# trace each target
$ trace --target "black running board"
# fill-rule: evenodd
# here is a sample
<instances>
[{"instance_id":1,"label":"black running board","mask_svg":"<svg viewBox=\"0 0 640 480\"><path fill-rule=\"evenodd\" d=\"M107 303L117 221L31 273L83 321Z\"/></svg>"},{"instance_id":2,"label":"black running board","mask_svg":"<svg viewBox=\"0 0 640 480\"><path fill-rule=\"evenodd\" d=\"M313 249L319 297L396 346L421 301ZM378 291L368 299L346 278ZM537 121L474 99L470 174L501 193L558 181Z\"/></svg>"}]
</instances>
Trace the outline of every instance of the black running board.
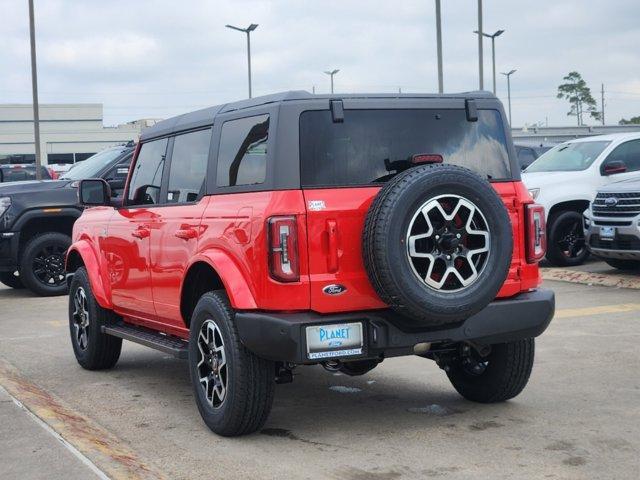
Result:
<instances>
[{"instance_id":1,"label":"black running board","mask_svg":"<svg viewBox=\"0 0 640 480\"><path fill-rule=\"evenodd\" d=\"M143 345L174 356L180 359L188 359L188 343L179 338L163 334L147 328L120 323L112 325L106 325L102 326L102 332L117 337Z\"/></svg>"}]
</instances>

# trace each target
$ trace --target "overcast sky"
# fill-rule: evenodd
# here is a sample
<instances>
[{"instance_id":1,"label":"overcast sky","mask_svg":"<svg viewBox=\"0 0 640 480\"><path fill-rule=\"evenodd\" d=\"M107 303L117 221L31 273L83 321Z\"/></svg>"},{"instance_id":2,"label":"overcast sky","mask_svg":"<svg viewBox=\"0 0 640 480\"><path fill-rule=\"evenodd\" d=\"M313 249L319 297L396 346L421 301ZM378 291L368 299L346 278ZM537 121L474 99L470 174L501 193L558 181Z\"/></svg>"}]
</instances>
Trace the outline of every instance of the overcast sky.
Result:
<instances>
[{"instance_id":1,"label":"overcast sky","mask_svg":"<svg viewBox=\"0 0 640 480\"><path fill-rule=\"evenodd\" d=\"M243 26L256 22L260 26L252 35L253 82L254 96L292 89L329 91L329 78L322 71L339 67L335 80L337 92L408 92L437 92L435 16L434 0L249 1L181 0L35 0L40 99L42 103L103 102L105 124L110 125L139 118L164 117L247 97L245 34L224 28L227 23ZM563 76L573 69L582 73L599 105L601 82L605 85L607 123L617 123L620 118L640 115L640 0L484 0L484 31L507 30L496 42L497 70L518 69L512 77L513 125L548 121L550 125L575 124L575 117L567 117L568 103L554 98ZM445 92L454 92L478 89L477 39L472 31L477 28L476 0L442 0ZM27 0L0 0L2 27L0 34L0 103L31 103ZM485 41L485 89L492 89L490 40ZM507 106L506 79L498 73L498 95Z\"/></svg>"}]
</instances>

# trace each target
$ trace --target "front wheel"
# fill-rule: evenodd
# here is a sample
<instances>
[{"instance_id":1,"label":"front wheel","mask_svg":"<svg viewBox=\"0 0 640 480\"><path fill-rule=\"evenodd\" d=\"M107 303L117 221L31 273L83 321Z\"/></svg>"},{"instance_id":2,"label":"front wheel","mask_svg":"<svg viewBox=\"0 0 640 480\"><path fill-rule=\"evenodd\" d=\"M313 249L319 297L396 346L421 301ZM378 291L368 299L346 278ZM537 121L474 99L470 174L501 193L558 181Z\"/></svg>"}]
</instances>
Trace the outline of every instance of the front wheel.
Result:
<instances>
[{"instance_id":1,"label":"front wheel","mask_svg":"<svg viewBox=\"0 0 640 480\"><path fill-rule=\"evenodd\" d=\"M234 312L224 291L216 291L203 294L195 307L190 327L189 352L189 367L191 380L198 408L205 423L212 431L220 435L231 437L252 433L262 428L270 412L273 401L275 382L275 363L258 357L244 347L240 340L234 320Z\"/></svg>"},{"instance_id":2,"label":"front wheel","mask_svg":"<svg viewBox=\"0 0 640 480\"><path fill-rule=\"evenodd\" d=\"M533 337L512 342L492 345L490 353L483 357L472 347L465 344L461 345L459 354L454 362L448 365L447 372L448 377L454 387L460 395L469 400L482 403L493 403L506 401L518 395L525 387L529 379L533 367L535 345Z\"/></svg>"},{"instance_id":3,"label":"front wheel","mask_svg":"<svg viewBox=\"0 0 640 480\"><path fill-rule=\"evenodd\" d=\"M110 369L117 363L121 352L122 339L102 333L101 326L110 323L114 320L115 314L109 310L102 308L97 302L92 292L88 276L85 268L81 267L75 272L70 287L68 312L70 333L73 350L78 363L84 368L90 370Z\"/></svg>"},{"instance_id":4,"label":"front wheel","mask_svg":"<svg viewBox=\"0 0 640 480\"><path fill-rule=\"evenodd\" d=\"M33 292L41 296L48 296L63 295L67 293L65 262L66 252L71 244L71 238L67 235L55 232L50 232L38 235L29 240L25 247L20 260L20 277L25 286Z\"/></svg>"},{"instance_id":5,"label":"front wheel","mask_svg":"<svg viewBox=\"0 0 640 480\"><path fill-rule=\"evenodd\" d=\"M546 257L549 262L556 266L575 266L583 264L589 256L589 252L586 246L581 213L574 211L566 211L550 216L548 229L549 233L549 238Z\"/></svg>"},{"instance_id":6,"label":"front wheel","mask_svg":"<svg viewBox=\"0 0 640 480\"><path fill-rule=\"evenodd\" d=\"M636 260L609 259L605 258L604 261L610 266L620 270L627 271L640 271L640 261Z\"/></svg>"},{"instance_id":7,"label":"front wheel","mask_svg":"<svg viewBox=\"0 0 640 480\"><path fill-rule=\"evenodd\" d=\"M0 283L1 283L11 288L16 289L23 289L24 286L19 276L18 276L13 272L0 272Z\"/></svg>"}]
</instances>

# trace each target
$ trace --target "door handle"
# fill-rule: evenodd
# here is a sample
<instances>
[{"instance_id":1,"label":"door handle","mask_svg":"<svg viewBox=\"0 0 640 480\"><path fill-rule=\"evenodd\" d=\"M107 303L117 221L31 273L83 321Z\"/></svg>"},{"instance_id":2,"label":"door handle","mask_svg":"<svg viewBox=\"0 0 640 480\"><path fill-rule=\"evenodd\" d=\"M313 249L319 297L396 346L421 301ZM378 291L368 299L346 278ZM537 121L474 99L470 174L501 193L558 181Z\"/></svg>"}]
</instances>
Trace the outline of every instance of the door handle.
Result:
<instances>
[{"instance_id":1,"label":"door handle","mask_svg":"<svg viewBox=\"0 0 640 480\"><path fill-rule=\"evenodd\" d=\"M330 273L334 273L338 271L339 265L339 252L337 232L337 222L334 220L327 220L326 225L326 229L328 232L328 249L327 268Z\"/></svg>"},{"instance_id":2,"label":"door handle","mask_svg":"<svg viewBox=\"0 0 640 480\"><path fill-rule=\"evenodd\" d=\"M149 237L150 233L150 230L146 227L138 227L137 229L132 232L131 231L131 235L139 239L143 239Z\"/></svg>"},{"instance_id":3,"label":"door handle","mask_svg":"<svg viewBox=\"0 0 640 480\"><path fill-rule=\"evenodd\" d=\"M187 229L180 229L176 231L174 235L178 238L180 238L186 240L193 239L197 237L198 236L198 232L194 229L190 228L185 228Z\"/></svg>"}]
</instances>

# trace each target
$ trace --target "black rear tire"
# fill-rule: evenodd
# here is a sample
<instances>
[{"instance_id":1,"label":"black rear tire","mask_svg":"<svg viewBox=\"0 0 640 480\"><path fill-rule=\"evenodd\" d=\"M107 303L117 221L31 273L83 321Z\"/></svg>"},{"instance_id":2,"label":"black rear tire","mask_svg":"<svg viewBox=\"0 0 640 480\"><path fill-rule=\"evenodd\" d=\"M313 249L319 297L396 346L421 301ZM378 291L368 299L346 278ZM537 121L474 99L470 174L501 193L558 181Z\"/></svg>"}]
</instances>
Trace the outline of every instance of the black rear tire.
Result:
<instances>
[{"instance_id":1,"label":"black rear tire","mask_svg":"<svg viewBox=\"0 0 640 480\"><path fill-rule=\"evenodd\" d=\"M36 235L28 241L22 253L20 263L20 277L25 287L40 296L54 296L66 294L68 290L65 277L64 263L66 256L66 252L71 244L71 238L67 235L55 232L51 232Z\"/></svg>"},{"instance_id":2,"label":"black rear tire","mask_svg":"<svg viewBox=\"0 0 640 480\"><path fill-rule=\"evenodd\" d=\"M590 255L585 243L582 214L575 211L563 211L550 216L548 228L549 236L546 257L549 262L556 266L575 266L583 264Z\"/></svg>"},{"instance_id":3,"label":"black rear tire","mask_svg":"<svg viewBox=\"0 0 640 480\"><path fill-rule=\"evenodd\" d=\"M396 176L383 187L374 200L366 217L362 241L363 262L373 287L382 300L401 314L396 321L408 327L435 326L460 321L480 311L493 301L508 275L513 249L513 235L511 223L504 203L488 181L466 168L444 164L414 167ZM472 230L486 233L482 246L488 250L481 254L467 254L478 249L468 241L475 235ZM431 212L443 211L454 218L436 218L432 221L418 218L427 209ZM466 268L466 274L471 273L470 262L475 262L472 274L468 276L470 283L456 285L456 275ZM423 263L419 272L416 266L429 255L433 255L430 264ZM414 235L414 228L421 221L422 225L422 233ZM411 257L411 248L417 250L421 240L420 252ZM474 206L473 210L463 206L465 204Z\"/></svg>"},{"instance_id":4,"label":"black rear tire","mask_svg":"<svg viewBox=\"0 0 640 480\"><path fill-rule=\"evenodd\" d=\"M632 260L612 259L604 258L604 261L610 266L620 270L627 271L640 271L640 261L636 260Z\"/></svg>"},{"instance_id":5,"label":"black rear tire","mask_svg":"<svg viewBox=\"0 0 640 480\"><path fill-rule=\"evenodd\" d=\"M0 272L0 283L1 283L11 288L16 289L24 289L24 286L19 276L18 276L13 272Z\"/></svg>"},{"instance_id":6,"label":"black rear tire","mask_svg":"<svg viewBox=\"0 0 640 480\"><path fill-rule=\"evenodd\" d=\"M491 403L502 402L513 398L522 392L528 381L531 373L534 361L535 343L533 337L508 343L492 345L489 355L483 358L478 357L476 352L470 346L471 356L462 356L453 364L449 366L447 373L449 380L460 395L469 400L481 403ZM466 362L463 358L469 358Z\"/></svg>"},{"instance_id":7,"label":"black rear tire","mask_svg":"<svg viewBox=\"0 0 640 480\"><path fill-rule=\"evenodd\" d=\"M190 326L189 353L189 367L191 380L198 409L206 425L218 435L230 437L252 433L262 428L266 421L272 406L275 387L275 363L258 357L244 347L240 340L234 319L234 312L224 291L216 291L203 294L194 310ZM201 332L206 333L210 328L212 332L210 344L204 336L201 343ZM214 392L215 387L221 390L220 384L224 386L224 396ZM202 345L213 345L209 352L202 349Z\"/></svg>"},{"instance_id":8,"label":"black rear tire","mask_svg":"<svg viewBox=\"0 0 640 480\"><path fill-rule=\"evenodd\" d=\"M69 303L69 325L72 345L77 362L84 368L88 370L96 370L109 369L115 366L121 353L122 339L103 333L101 329L102 325L109 324L117 320L117 316L111 311L103 308L98 304L92 292L86 269L82 267L75 272L70 286ZM75 299L85 298L81 309ZM85 334L82 334L81 327Z\"/></svg>"}]
</instances>

